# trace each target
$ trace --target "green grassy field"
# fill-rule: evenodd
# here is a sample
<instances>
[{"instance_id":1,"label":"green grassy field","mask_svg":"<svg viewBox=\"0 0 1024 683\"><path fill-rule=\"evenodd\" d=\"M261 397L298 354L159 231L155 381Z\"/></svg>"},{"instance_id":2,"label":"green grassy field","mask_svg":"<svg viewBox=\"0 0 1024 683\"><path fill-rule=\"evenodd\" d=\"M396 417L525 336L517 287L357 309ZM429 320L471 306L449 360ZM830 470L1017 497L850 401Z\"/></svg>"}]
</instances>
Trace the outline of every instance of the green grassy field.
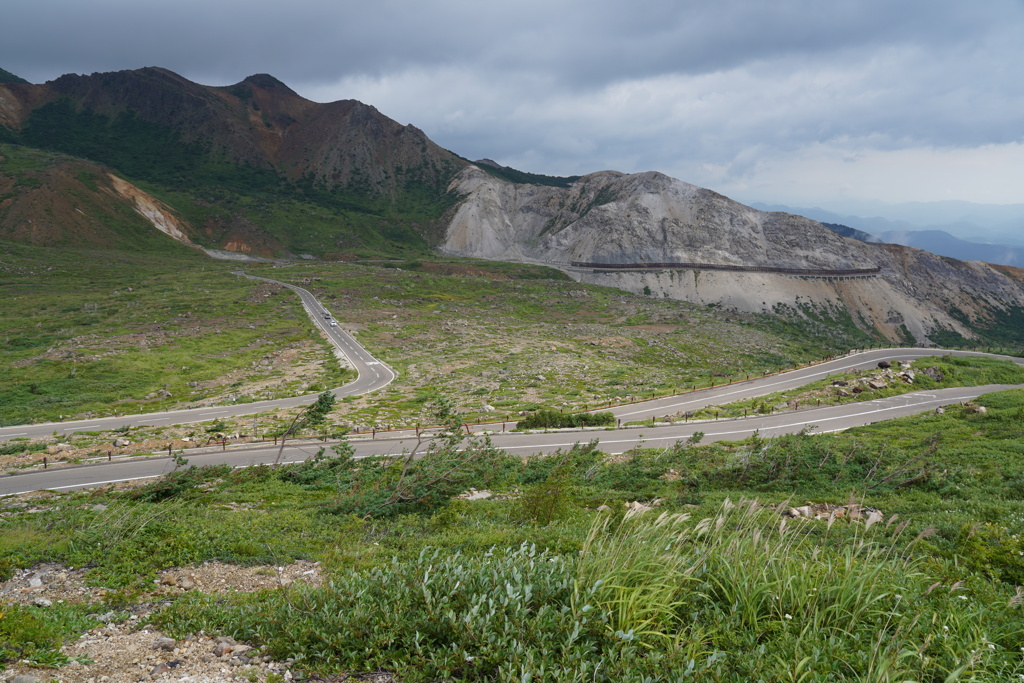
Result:
<instances>
[{"instance_id":1,"label":"green grassy field","mask_svg":"<svg viewBox=\"0 0 1024 683\"><path fill-rule=\"evenodd\" d=\"M437 395L449 396L470 419L499 419L542 408L577 410L680 390L771 371L864 343L871 337L853 332L834 338L817 337L793 323L766 316L719 311L676 301L651 299L608 288L582 285L551 269L458 259L417 260L357 265L304 263L285 268L254 266L246 271L294 283L304 282L373 353L393 366L400 376L389 388L371 397L346 399L340 411L352 425L410 425L429 420L429 401Z\"/></svg>"},{"instance_id":2,"label":"green grassy field","mask_svg":"<svg viewBox=\"0 0 1024 683\"><path fill-rule=\"evenodd\" d=\"M0 319L0 425L90 415L133 414L212 401L227 402L301 393L342 384L352 372L340 369L324 339L315 332L295 295L258 290L252 283L230 273L231 265L189 253L156 257L126 253L49 250L7 244L0 248L4 315ZM275 370L270 360L285 355L291 365L310 368L305 379ZM251 389L257 385L267 387L255 396Z\"/></svg>"},{"instance_id":3,"label":"green grassy field","mask_svg":"<svg viewBox=\"0 0 1024 683\"><path fill-rule=\"evenodd\" d=\"M577 284L553 269L457 259L343 263L243 264L247 272L307 286L346 324L352 326L363 344L399 371L399 381L372 397L347 399L334 414L338 422L362 426L427 422L431 398L444 393L473 419L498 418L540 408L593 408L599 404L707 385L715 376L740 377L806 360L865 341L865 335L822 340L769 317L720 312L680 302L647 299L610 289ZM294 295L278 287L261 285L231 274L240 264L214 261L186 251L153 259L134 254L31 248L7 243L0 252L0 268L4 269L5 314L0 321L0 425L75 416L137 413L213 402L245 401L315 391L342 384L346 378Z\"/></svg>"},{"instance_id":4,"label":"green grassy field","mask_svg":"<svg viewBox=\"0 0 1024 683\"><path fill-rule=\"evenodd\" d=\"M282 564L299 557L320 561L331 583L232 596L186 592L149 617L153 624L176 636L198 632L231 634L304 671L318 673L392 671L403 681L464 680L837 680L1014 680L1024 672L1024 609L1021 598L1024 515L1024 391L983 396L984 413L961 407L836 434L640 450L612 460L587 446L549 457L523 460L455 436L415 463L350 460L344 448L303 465L279 468L187 470L131 491L73 493L36 498L33 511L8 509L0 532L0 572L46 560L90 568L89 581L112 589L99 605L11 608L0 621L9 652L21 652L30 640L37 660L60 665L59 643L94 625L90 612L169 600L152 592L157 570L215 559L244 564ZM845 503L852 500L881 510L882 520L781 520L778 510L808 502ZM452 498L471 486L507 495L474 502ZM656 510L627 515L624 502L661 500Z\"/></svg>"}]
</instances>

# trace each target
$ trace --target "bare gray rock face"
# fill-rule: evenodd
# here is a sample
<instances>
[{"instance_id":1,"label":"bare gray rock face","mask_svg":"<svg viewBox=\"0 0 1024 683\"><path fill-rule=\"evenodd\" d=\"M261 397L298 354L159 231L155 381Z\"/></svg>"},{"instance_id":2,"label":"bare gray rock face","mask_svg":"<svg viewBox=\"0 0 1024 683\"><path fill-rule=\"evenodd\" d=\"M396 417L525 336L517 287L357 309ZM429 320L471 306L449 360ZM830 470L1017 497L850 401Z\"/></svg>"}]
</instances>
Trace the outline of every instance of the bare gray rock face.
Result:
<instances>
[{"instance_id":1,"label":"bare gray rock face","mask_svg":"<svg viewBox=\"0 0 1024 683\"><path fill-rule=\"evenodd\" d=\"M875 329L894 341L906 341L909 335L925 345L935 331L950 330L969 338L975 335L962 321L982 322L1013 307L1024 307L1024 271L977 262L962 262L899 245L870 244L842 237L815 221L791 214L758 211L716 193L654 172L627 175L609 170L584 176L567 188L508 183L470 165L456 176L449 189L465 196L455 211L439 250L447 254L513 261L534 261L557 266L579 281L617 287L628 291L753 312L814 310L835 319L848 315L855 325ZM693 267L613 269L572 266L573 262L591 264L704 264L741 270ZM825 271L862 271L856 276L826 275ZM796 269L804 273L766 273L765 269Z\"/></svg>"}]
</instances>

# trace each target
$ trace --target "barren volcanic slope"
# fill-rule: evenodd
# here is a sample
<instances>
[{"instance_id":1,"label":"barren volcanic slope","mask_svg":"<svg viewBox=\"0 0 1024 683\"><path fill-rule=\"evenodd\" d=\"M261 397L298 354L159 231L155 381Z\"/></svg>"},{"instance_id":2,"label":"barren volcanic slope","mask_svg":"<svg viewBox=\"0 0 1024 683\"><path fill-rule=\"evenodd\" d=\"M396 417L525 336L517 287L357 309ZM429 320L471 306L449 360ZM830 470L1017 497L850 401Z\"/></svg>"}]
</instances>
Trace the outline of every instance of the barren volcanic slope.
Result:
<instances>
[{"instance_id":1,"label":"barren volcanic slope","mask_svg":"<svg viewBox=\"0 0 1024 683\"><path fill-rule=\"evenodd\" d=\"M848 314L862 327L875 329L894 341L937 341L957 335L973 337L972 328L995 327L1024 312L1024 271L976 262L962 262L902 246L869 244L841 237L817 222L799 216L755 210L713 192L652 172L629 175L609 171L587 175L567 188L517 185L500 180L471 166L453 181L452 190L465 196L449 226L441 251L451 254L509 260L529 259L563 266L576 280L752 312L814 311L839 318ZM687 268L647 267L643 264L694 264Z\"/></svg>"}]
</instances>

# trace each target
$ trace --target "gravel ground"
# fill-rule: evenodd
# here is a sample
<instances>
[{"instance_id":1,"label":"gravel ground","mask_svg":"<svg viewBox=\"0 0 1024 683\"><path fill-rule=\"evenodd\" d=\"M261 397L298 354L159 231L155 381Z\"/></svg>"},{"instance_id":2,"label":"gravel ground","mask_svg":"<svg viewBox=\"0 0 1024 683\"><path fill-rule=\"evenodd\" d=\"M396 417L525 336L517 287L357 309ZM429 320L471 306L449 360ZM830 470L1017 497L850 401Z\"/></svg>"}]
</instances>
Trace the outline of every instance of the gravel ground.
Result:
<instances>
[{"instance_id":1,"label":"gravel ground","mask_svg":"<svg viewBox=\"0 0 1024 683\"><path fill-rule=\"evenodd\" d=\"M2 674L9 683L19 676L30 676L40 683L55 681L70 683L122 683L151 680L214 683L222 681L291 681L293 675L286 663L273 661L257 653L247 644L237 642L230 638L195 635L176 641L147 625L147 616L166 598L190 590L209 592L247 592L284 586L300 580L317 586L323 581L318 563L299 561L284 567L241 567L212 562L196 567L172 568L161 573L147 602L134 608L125 621L124 614L108 613L97 603L98 617L105 623L64 646L65 655L90 663L83 664L76 661L57 670L15 664ZM61 601L92 603L103 599L107 589L85 585L83 569L72 569L56 564L45 564L17 572L10 580L0 584L0 605L13 603L38 606L41 610ZM393 680L379 677L350 680ZM16 683L28 683L31 679L22 677Z\"/></svg>"}]
</instances>

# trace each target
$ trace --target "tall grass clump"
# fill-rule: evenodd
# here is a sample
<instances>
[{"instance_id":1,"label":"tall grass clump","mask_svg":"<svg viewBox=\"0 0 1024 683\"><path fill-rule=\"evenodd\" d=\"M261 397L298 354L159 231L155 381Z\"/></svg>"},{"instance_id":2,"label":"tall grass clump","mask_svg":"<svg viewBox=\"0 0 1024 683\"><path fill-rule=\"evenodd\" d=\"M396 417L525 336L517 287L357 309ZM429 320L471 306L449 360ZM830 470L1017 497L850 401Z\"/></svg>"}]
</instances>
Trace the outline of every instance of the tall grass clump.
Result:
<instances>
[{"instance_id":1,"label":"tall grass clump","mask_svg":"<svg viewBox=\"0 0 1024 683\"><path fill-rule=\"evenodd\" d=\"M753 500L734 507L727 499L717 516L700 521L694 529L695 540L703 544L702 566L692 571L699 596L690 617L704 623L714 651L728 654L730 676L761 678L770 670L775 680L951 680L989 675L996 681L1022 670L1019 645L1022 624L1020 607L984 607L962 592L962 584L947 585L930 577L926 560L914 547L930 530L908 541L901 538L906 526L854 522L838 523L835 517L820 521L780 519L775 510L764 510Z\"/></svg>"},{"instance_id":2,"label":"tall grass clump","mask_svg":"<svg viewBox=\"0 0 1024 683\"><path fill-rule=\"evenodd\" d=\"M630 510L616 522L610 515L596 521L592 526L580 552L577 568L578 578L574 587L573 609L578 615L594 609L604 613L608 632L616 638L642 642L648 648L672 639L683 628L682 609L686 595L691 592L695 572L704 561L704 557L693 557L693 552L703 553L691 543L692 528L682 526L689 516L682 514L662 514L652 521L649 515Z\"/></svg>"},{"instance_id":3,"label":"tall grass clump","mask_svg":"<svg viewBox=\"0 0 1024 683\"><path fill-rule=\"evenodd\" d=\"M899 681L1014 680L1021 674L1022 590L1014 596L995 593L989 584L951 579L958 571L918 552L918 539L904 539L905 526L844 520L781 520L777 510L748 501L736 506L727 501L714 516L694 523L683 514L613 513L596 516L578 552L557 554L528 545L473 556L433 549L377 568L340 571L326 587L297 587L254 596L185 596L156 618L171 633L222 632L260 644L273 657L293 659L314 673L393 671L404 681L465 680L522 681Z\"/></svg>"}]
</instances>

